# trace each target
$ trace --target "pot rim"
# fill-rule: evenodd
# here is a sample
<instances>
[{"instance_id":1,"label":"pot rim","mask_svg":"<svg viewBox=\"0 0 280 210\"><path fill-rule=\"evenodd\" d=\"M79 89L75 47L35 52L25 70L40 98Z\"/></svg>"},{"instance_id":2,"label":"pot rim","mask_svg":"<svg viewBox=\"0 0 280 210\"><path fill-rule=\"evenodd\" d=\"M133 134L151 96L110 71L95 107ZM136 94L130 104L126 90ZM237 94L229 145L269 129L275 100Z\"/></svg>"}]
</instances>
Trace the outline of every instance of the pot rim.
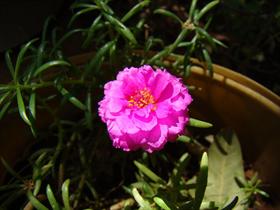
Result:
<instances>
[{"instance_id":1,"label":"pot rim","mask_svg":"<svg viewBox=\"0 0 280 210\"><path fill-rule=\"evenodd\" d=\"M215 64L213 64L213 75L212 79L217 82L222 83L227 86L234 89L238 90L262 104L267 107L277 115L280 117L280 97L267 88L250 78L246 76L232 70L228 68ZM207 70L200 66L193 66L191 70L193 74L201 76L206 76L209 74ZM209 76L210 80L212 78ZM197 64L201 64L200 62Z\"/></svg>"},{"instance_id":2,"label":"pot rim","mask_svg":"<svg viewBox=\"0 0 280 210\"><path fill-rule=\"evenodd\" d=\"M192 58L191 60L194 65L191 69L192 74L199 76L206 76L215 81L221 83L223 83L228 86L242 92L248 96L259 102L267 107L277 115L280 117L280 96L274 93L270 90L259 83L248 77L242 74L232 70L228 68L217 64L213 64L213 77L209 76L208 70L207 70L205 62L199 61L198 59ZM80 54L71 56L70 59L72 62L78 65L82 65L88 60L96 53L92 52L88 52ZM171 55L164 59L168 62L173 62L178 59L183 59L183 55L179 55L173 56ZM139 54L139 55L143 54L143 51L135 51L135 54ZM154 54L154 52L149 52L149 54Z\"/></svg>"}]
</instances>

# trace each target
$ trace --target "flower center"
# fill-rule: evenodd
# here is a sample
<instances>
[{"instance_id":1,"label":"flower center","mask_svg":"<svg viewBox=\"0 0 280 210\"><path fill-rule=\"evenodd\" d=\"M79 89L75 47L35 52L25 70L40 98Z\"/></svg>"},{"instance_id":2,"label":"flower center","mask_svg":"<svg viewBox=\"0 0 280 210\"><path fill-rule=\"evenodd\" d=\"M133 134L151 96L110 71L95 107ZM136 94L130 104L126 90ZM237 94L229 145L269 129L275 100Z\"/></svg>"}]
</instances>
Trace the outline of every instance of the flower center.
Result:
<instances>
[{"instance_id":1,"label":"flower center","mask_svg":"<svg viewBox=\"0 0 280 210\"><path fill-rule=\"evenodd\" d=\"M128 106L131 107L143 108L147 106L148 105L152 104L152 110L155 110L156 108L155 102L154 98L149 89L145 88L144 89L137 91L132 95L129 97L128 102Z\"/></svg>"}]
</instances>

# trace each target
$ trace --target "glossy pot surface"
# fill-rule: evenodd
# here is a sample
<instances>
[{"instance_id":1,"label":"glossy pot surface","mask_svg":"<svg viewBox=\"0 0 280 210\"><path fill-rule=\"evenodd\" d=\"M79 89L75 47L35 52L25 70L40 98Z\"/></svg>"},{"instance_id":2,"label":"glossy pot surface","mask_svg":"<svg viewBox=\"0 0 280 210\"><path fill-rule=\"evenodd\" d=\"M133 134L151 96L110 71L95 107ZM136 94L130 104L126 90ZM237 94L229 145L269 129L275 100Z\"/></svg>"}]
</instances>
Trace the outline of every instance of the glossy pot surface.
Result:
<instances>
[{"instance_id":1,"label":"glossy pot surface","mask_svg":"<svg viewBox=\"0 0 280 210\"><path fill-rule=\"evenodd\" d=\"M197 87L192 93L194 100L190 110L190 116L214 123L214 128L218 129L222 127L229 127L234 129L239 137L242 148L244 158L247 162L252 163L254 167L258 172L263 181L269 185L275 200L280 202L280 184L279 180L280 174L280 166L279 162L280 158L280 97L254 81L240 74L218 65L214 65L214 71L213 78L207 75L207 71L198 66L193 68L191 77L186 81L188 85L193 85Z\"/></svg>"}]
</instances>

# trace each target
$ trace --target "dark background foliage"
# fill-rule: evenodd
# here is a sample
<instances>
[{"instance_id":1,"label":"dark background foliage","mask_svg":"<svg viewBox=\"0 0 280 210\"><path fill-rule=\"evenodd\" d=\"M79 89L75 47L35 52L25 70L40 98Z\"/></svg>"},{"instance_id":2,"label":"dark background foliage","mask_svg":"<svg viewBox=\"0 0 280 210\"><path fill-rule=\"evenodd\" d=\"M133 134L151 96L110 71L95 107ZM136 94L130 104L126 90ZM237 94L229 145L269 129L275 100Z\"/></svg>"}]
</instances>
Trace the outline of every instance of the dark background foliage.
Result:
<instances>
[{"instance_id":1,"label":"dark background foliage","mask_svg":"<svg viewBox=\"0 0 280 210\"><path fill-rule=\"evenodd\" d=\"M280 62L279 58L280 36L280 6L279 2L275 1L256 0L252 1L240 0L229 0L225 1L222 1L214 16L212 28L214 33L228 45L229 49L219 49L212 55L215 62L226 66L236 70L252 78L277 93L280 94Z\"/></svg>"},{"instance_id":2,"label":"dark background foliage","mask_svg":"<svg viewBox=\"0 0 280 210\"><path fill-rule=\"evenodd\" d=\"M280 37L280 3L277 1L255 0L251 1L245 0L222 0L213 13L213 18L209 30L214 37L224 42L229 48L224 48L220 47L212 52L212 56L213 62L228 67L248 76L262 84L279 95L280 93L280 61L279 57ZM7 48L16 48L28 40L39 35L42 29L45 18L52 14L56 15L56 22L64 27L72 14L69 8L73 1L38 1L30 0L24 3L18 0L10 1L5 0L0 2L0 25L1 29L0 44L0 51L2 55ZM179 25L171 21L168 26L162 25L160 20L161 16L154 16L150 23L150 27L147 31L157 37L161 38L168 44L168 40L173 40L180 29ZM191 1L181 0L157 0L152 2L153 5L163 5L183 19L187 19L187 14L186 9ZM119 1L112 1L112 5L121 13L128 7L134 4L136 1L128 0L123 3ZM75 47L68 46L70 53L75 53ZM87 21L86 16L78 23L83 24ZM3 69L3 56L1 55L0 68ZM203 1L198 1L199 4L207 4ZM74 42L72 46L76 46Z\"/></svg>"}]
</instances>

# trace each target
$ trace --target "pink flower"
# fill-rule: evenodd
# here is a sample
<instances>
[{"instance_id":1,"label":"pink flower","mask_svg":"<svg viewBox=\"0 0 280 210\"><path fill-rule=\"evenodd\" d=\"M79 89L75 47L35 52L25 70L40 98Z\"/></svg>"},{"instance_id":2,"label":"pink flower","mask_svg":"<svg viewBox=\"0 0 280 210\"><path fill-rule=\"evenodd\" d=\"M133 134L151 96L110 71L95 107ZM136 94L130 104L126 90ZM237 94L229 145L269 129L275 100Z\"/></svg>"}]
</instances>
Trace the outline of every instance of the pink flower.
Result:
<instances>
[{"instance_id":1,"label":"pink flower","mask_svg":"<svg viewBox=\"0 0 280 210\"><path fill-rule=\"evenodd\" d=\"M183 134L186 125L189 119L188 114L188 106L192 100L187 89L180 79L172 75L165 70L157 69L154 71L151 66L145 65L138 68L133 67L125 69L118 73L116 80L108 82L104 87L105 98L99 102L99 114L103 122L107 124L109 134L113 142L113 146L117 148L121 148L125 151L131 151L141 148L150 153L162 149L167 141L174 141L179 134Z\"/></svg>"}]
</instances>

